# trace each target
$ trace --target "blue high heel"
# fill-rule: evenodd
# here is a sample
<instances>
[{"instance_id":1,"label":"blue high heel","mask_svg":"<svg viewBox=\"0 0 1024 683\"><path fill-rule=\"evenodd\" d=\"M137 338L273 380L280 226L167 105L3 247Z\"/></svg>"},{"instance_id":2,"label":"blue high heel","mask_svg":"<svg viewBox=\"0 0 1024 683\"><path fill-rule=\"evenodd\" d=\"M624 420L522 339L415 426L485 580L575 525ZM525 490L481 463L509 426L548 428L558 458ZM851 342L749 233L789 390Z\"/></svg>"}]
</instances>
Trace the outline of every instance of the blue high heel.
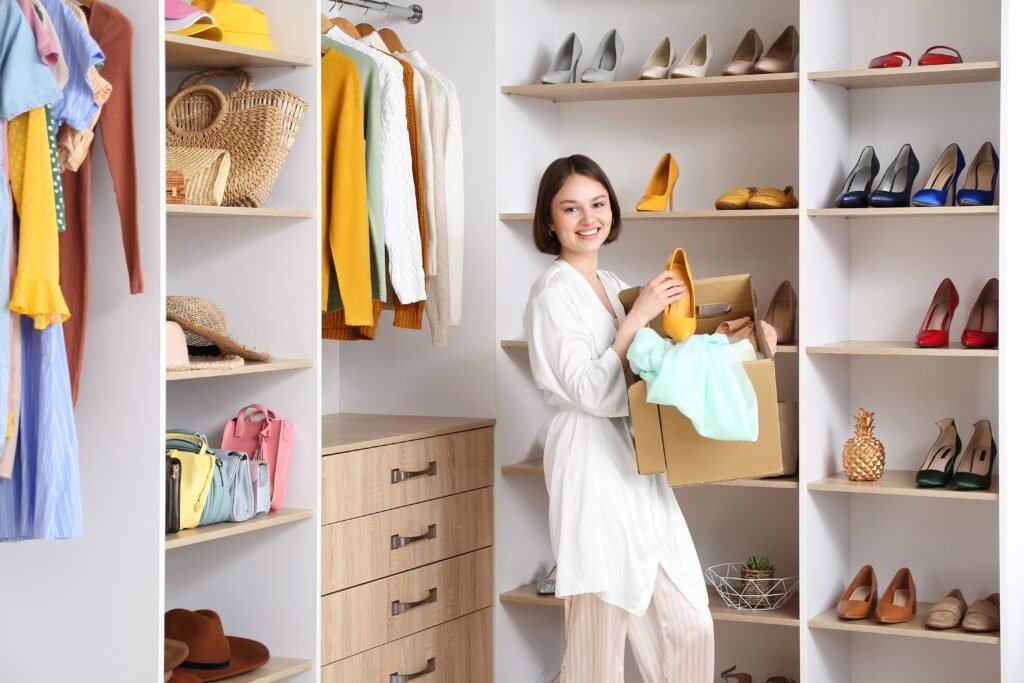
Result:
<instances>
[{"instance_id":1,"label":"blue high heel","mask_svg":"<svg viewBox=\"0 0 1024 683\"><path fill-rule=\"evenodd\" d=\"M946 147L936 163L927 182L921 190L914 194L912 201L913 206L934 207L945 207L948 201L952 204L956 194L956 188L959 176L966 164L962 152L955 142Z\"/></svg>"},{"instance_id":2,"label":"blue high heel","mask_svg":"<svg viewBox=\"0 0 1024 683\"><path fill-rule=\"evenodd\" d=\"M901 207L908 207L910 203L911 190L920 168L918 160L909 143L902 146L899 153L887 169L877 188L869 194L868 202L869 206L882 208Z\"/></svg>"},{"instance_id":3,"label":"blue high heel","mask_svg":"<svg viewBox=\"0 0 1024 683\"><path fill-rule=\"evenodd\" d=\"M991 142L987 142L982 145L968 169L964 187L956 194L956 204L963 206L989 206L994 204L995 192L999 169L999 159Z\"/></svg>"},{"instance_id":4,"label":"blue high heel","mask_svg":"<svg viewBox=\"0 0 1024 683\"><path fill-rule=\"evenodd\" d=\"M847 177L842 190L835 200L835 206L839 208L866 208L868 204L868 196L875 179L880 169L879 161L873 147L869 145L863 149L856 165Z\"/></svg>"}]
</instances>

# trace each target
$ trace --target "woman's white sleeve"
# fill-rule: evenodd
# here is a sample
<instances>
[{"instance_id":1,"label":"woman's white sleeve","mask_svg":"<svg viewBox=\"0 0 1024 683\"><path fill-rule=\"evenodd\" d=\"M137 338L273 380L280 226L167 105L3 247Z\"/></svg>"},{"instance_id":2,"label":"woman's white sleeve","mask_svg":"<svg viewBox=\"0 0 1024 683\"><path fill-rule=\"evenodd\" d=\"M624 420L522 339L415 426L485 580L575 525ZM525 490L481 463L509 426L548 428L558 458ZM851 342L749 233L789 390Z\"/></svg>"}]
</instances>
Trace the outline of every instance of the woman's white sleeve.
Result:
<instances>
[{"instance_id":1,"label":"woman's white sleeve","mask_svg":"<svg viewBox=\"0 0 1024 683\"><path fill-rule=\"evenodd\" d=\"M532 372L537 386L573 404L577 409L601 417L623 417L629 415L627 390L622 363L617 353L610 346L598 358L592 354L592 335L572 304L569 293L555 288L549 288L537 295L528 310L525 321Z\"/></svg>"}]
</instances>

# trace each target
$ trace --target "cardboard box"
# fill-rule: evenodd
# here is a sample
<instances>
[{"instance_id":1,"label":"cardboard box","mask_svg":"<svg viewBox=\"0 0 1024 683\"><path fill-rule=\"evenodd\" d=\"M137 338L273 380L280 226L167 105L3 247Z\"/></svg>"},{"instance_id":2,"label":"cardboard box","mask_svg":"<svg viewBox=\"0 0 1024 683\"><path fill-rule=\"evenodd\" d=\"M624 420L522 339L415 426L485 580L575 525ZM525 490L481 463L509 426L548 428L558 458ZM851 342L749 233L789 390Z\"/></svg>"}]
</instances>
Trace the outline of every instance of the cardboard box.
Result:
<instances>
[{"instance_id":1,"label":"cardboard box","mask_svg":"<svg viewBox=\"0 0 1024 683\"><path fill-rule=\"evenodd\" d=\"M723 441L704 438L697 433L690 420L673 407L646 403L646 382L638 379L627 390L635 435L638 470L642 475L665 472L672 487L746 478L756 478L780 475L791 468L795 471L795 461L787 468L783 459L774 360L758 324L756 328L757 348L768 358L742 363L758 399L759 436L756 442ZM745 317L758 319L750 275L734 275L693 281L698 309L697 334L710 334L724 321ZM628 312L638 295L639 287L620 292L620 299ZM660 316L650 324L660 335L664 336ZM796 417L791 409L783 409L789 418Z\"/></svg>"}]
</instances>

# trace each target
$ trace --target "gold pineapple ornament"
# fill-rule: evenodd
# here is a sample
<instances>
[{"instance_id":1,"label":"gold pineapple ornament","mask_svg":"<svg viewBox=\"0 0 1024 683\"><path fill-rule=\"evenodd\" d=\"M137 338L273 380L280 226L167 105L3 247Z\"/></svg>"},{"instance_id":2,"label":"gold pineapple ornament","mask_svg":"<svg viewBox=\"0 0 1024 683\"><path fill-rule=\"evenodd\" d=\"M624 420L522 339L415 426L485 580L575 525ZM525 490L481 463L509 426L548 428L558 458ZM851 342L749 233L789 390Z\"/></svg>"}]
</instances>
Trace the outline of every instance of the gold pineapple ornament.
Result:
<instances>
[{"instance_id":1,"label":"gold pineapple ornament","mask_svg":"<svg viewBox=\"0 0 1024 683\"><path fill-rule=\"evenodd\" d=\"M855 417L855 435L845 442L843 453L843 467L846 477L851 481L877 481L883 476L885 465L885 452L884 445L873 435L874 423L874 414L861 408Z\"/></svg>"}]
</instances>

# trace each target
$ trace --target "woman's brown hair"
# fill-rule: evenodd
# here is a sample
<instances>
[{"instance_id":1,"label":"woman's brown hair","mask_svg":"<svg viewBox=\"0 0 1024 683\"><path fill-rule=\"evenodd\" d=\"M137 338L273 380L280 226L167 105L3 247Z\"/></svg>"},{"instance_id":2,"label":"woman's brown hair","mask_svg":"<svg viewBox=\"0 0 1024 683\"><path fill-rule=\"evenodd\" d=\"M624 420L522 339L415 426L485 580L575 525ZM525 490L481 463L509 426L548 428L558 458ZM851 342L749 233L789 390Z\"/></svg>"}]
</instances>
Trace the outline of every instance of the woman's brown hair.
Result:
<instances>
[{"instance_id":1,"label":"woman's brown hair","mask_svg":"<svg viewBox=\"0 0 1024 683\"><path fill-rule=\"evenodd\" d=\"M606 244L614 242L618 238L621 231L621 212L618 200L607 176L598 164L587 156L577 154L557 159L548 166L540 180L533 222L533 234L536 247L540 252L556 256L560 254L561 246L552 228L553 223L551 208L553 199L571 175L579 175L587 177L603 185L607 193L612 213L612 222Z\"/></svg>"}]
</instances>

